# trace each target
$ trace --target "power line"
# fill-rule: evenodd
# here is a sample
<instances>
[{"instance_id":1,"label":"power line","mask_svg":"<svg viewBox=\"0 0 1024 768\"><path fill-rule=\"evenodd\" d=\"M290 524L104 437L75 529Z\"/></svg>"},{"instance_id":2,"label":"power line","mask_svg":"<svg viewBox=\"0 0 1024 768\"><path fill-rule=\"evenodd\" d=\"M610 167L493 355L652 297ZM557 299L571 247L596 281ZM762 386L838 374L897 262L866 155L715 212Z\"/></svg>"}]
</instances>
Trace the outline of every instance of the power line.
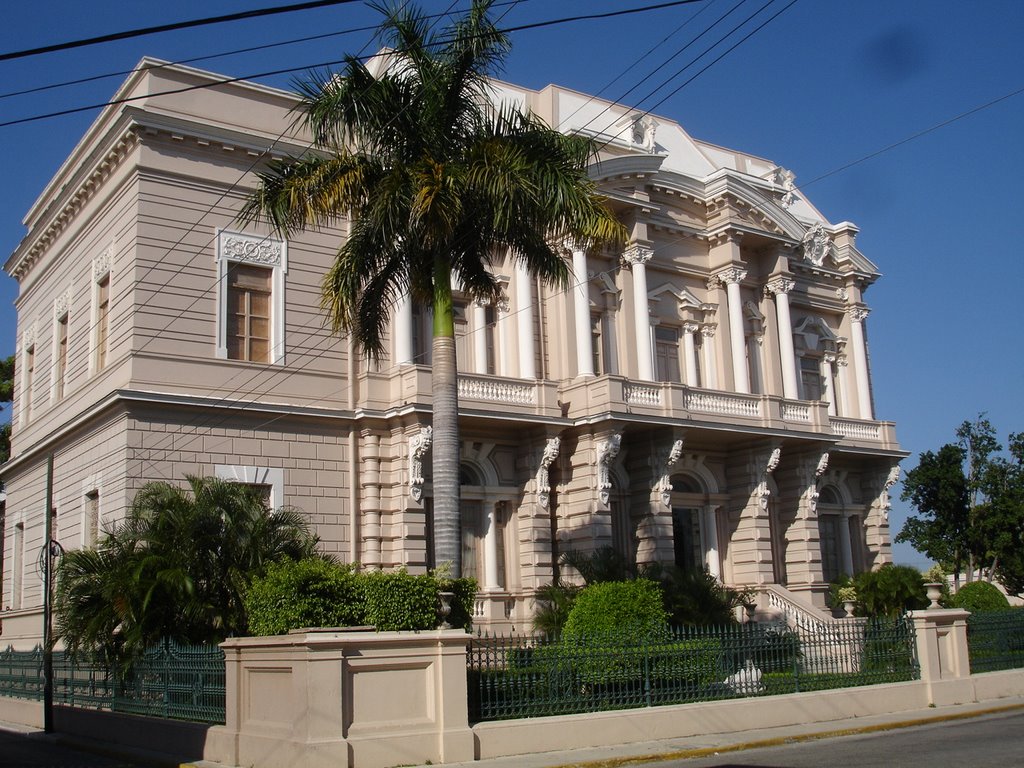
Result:
<instances>
[{"instance_id":1,"label":"power line","mask_svg":"<svg viewBox=\"0 0 1024 768\"><path fill-rule=\"evenodd\" d=\"M177 30L298 11L351 3L358 0L311 0L308 2L240 12L236 13L172 23L108 34L0 54L0 62L99 44Z\"/></svg>"},{"instance_id":2,"label":"power line","mask_svg":"<svg viewBox=\"0 0 1024 768\"><path fill-rule=\"evenodd\" d=\"M335 32L331 32L217 52L170 62L165 66L173 66L217 59L276 48L363 32L372 32L379 28L379 23L360 27L355 27ZM114 77L123 77L141 71L138 67L99 74L37 86L20 90L0 93L0 100L20 96L77 85ZM517 5L527 0L504 0L504 2L496 2L492 7L496 8L511 5ZM424 15L424 19L436 19L446 16L447 12Z\"/></svg>"},{"instance_id":3,"label":"power line","mask_svg":"<svg viewBox=\"0 0 1024 768\"><path fill-rule=\"evenodd\" d=\"M142 96L128 97L21 118L0 122L0 128L78 113L143 99L149 99L165 95L171 95L254 79L263 78L337 65L345 62L345 58L294 67L289 67L236 77L219 79L215 82L195 85L153 93ZM601 19L646 12L696 3L704 0L672 0L674 1L616 11L563 17L504 28L501 32L510 33L588 20Z\"/></svg>"}]
</instances>

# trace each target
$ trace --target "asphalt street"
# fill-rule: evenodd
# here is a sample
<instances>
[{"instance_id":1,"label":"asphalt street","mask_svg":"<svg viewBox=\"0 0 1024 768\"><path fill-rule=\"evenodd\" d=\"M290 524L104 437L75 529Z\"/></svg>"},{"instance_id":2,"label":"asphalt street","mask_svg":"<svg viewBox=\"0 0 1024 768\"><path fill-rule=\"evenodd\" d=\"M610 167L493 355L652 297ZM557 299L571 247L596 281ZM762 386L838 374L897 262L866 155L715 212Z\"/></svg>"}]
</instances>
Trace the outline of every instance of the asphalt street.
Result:
<instances>
[{"instance_id":1,"label":"asphalt street","mask_svg":"<svg viewBox=\"0 0 1024 768\"><path fill-rule=\"evenodd\" d=\"M648 768L729 768L743 766L750 768L846 768L983 768L1013 768L1024 765L1024 713L1018 711L867 734L852 735L727 753L712 757L644 763Z\"/></svg>"},{"instance_id":2,"label":"asphalt street","mask_svg":"<svg viewBox=\"0 0 1024 768\"><path fill-rule=\"evenodd\" d=\"M137 764L121 760L102 757L97 755L57 744L53 738L47 737L39 733L23 734L8 732L0 730L0 768L137 768Z\"/></svg>"}]
</instances>

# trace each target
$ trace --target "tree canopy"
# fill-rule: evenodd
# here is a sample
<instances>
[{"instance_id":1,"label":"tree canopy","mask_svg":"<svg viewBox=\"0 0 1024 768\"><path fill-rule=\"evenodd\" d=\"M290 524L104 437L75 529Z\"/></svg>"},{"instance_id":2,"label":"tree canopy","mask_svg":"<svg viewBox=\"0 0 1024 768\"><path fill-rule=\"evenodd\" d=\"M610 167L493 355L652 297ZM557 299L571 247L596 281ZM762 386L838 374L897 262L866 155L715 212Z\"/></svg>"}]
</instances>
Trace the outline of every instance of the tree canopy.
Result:
<instances>
[{"instance_id":1,"label":"tree canopy","mask_svg":"<svg viewBox=\"0 0 1024 768\"><path fill-rule=\"evenodd\" d=\"M335 330L347 332L366 353L377 359L386 356L386 330L393 307L404 297L432 310L433 443L432 448L435 563L450 562L454 576L460 575L459 448L453 285L470 300L498 301L502 290L492 265L509 258L533 277L566 287L571 270L563 254L566 240L583 245L624 240L625 230L607 209L586 172L596 149L590 139L558 133L528 111L509 103L497 104L489 85L510 49L510 41L489 16L493 0L474 0L466 14L436 33L422 10L407 3L386 9L378 35L387 48L369 65L350 55L340 72L320 72L299 83L298 119L313 136L308 154L269 163L239 217L243 223L266 222L284 234L348 222L348 231L322 284L323 305Z\"/></svg>"},{"instance_id":2,"label":"tree canopy","mask_svg":"<svg viewBox=\"0 0 1024 768\"><path fill-rule=\"evenodd\" d=\"M229 636L245 634L248 625L243 599L249 583L272 563L314 555L316 541L299 510L284 508L271 511L253 488L213 478L188 477L189 490L161 482L149 483L138 492L126 519L100 538L96 547L66 552L58 567L55 606L57 633L69 651L98 651L113 659L131 658L165 637L188 643L218 642Z\"/></svg>"},{"instance_id":3,"label":"tree canopy","mask_svg":"<svg viewBox=\"0 0 1024 768\"><path fill-rule=\"evenodd\" d=\"M1008 456L1004 455L994 427L983 415L975 420L963 422L956 432L959 441L944 445L936 452L930 451L920 454L918 465L907 473L901 498L910 501L919 514L910 517L896 538L897 542L907 542L957 575L964 573L968 582L973 581L976 573L997 579L1010 591L1015 593L1024 590L1024 434L1010 433Z\"/></svg>"}]
</instances>

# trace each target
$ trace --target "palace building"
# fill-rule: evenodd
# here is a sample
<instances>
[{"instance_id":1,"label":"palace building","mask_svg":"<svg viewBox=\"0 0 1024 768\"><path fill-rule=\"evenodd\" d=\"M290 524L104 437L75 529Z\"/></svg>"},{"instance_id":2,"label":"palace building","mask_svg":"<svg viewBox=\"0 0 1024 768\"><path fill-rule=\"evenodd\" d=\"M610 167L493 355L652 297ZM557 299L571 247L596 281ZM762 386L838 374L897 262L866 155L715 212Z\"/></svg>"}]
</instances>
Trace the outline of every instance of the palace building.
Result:
<instances>
[{"instance_id":1,"label":"palace building","mask_svg":"<svg viewBox=\"0 0 1024 768\"><path fill-rule=\"evenodd\" d=\"M757 587L777 605L820 611L829 580L891 561L888 494L903 456L891 422L879 420L873 408L865 294L880 273L858 249L854 224L826 220L795 185L793 174L773 162L694 139L678 123L555 86L535 91L496 81L493 97L523 103L560 131L592 134L603 147L590 172L630 234L624 249L583 250L564 244L575 278L570 290L553 289L500 257L493 264L505 295L494 306L457 300L464 573L480 580L477 623L496 630L529 631L537 588L551 581L559 552L613 546L630 561L707 569L727 584ZM3 527L3 644L31 645L40 638L42 595L39 562L47 514L63 549L95 546L102 531L123 517L137 489L152 480L182 483L187 475L214 475L262 487L271 504L301 508L329 553L367 568L431 567L431 376L429 311L404 300L394 307L386 357L374 365L324 324L319 285L346 227L283 239L268 230L242 229L235 219L265 158L303 153L310 143L289 117L295 94L186 67L145 59L86 133L26 216L27 235L4 266L19 285L12 459L0 469L7 495ZM47 461L53 456L53 508L46 510Z\"/></svg>"}]
</instances>

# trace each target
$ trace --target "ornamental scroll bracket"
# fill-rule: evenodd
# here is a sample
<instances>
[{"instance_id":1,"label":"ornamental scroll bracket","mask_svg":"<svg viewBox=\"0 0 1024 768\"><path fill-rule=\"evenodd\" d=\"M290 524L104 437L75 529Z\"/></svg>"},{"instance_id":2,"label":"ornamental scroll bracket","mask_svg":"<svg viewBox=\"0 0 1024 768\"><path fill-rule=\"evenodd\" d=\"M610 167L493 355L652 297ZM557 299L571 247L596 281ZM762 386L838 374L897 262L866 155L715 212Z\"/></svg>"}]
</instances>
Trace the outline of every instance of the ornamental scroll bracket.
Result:
<instances>
[{"instance_id":1,"label":"ornamental scroll bracket","mask_svg":"<svg viewBox=\"0 0 1024 768\"><path fill-rule=\"evenodd\" d=\"M421 427L419 432L411 436L409 440L409 477L410 495L413 500L418 502L422 499L424 479L422 470L423 458L430 449L432 442L432 426Z\"/></svg>"},{"instance_id":2,"label":"ornamental scroll bracket","mask_svg":"<svg viewBox=\"0 0 1024 768\"><path fill-rule=\"evenodd\" d=\"M758 483L755 489L755 495L762 510L767 511L768 507L768 499L770 495L770 491L768 487L768 479L777 467L781 457L781 447L775 447L768 456L766 461L763 459L764 453L755 458L755 470L759 470Z\"/></svg>"},{"instance_id":3,"label":"ornamental scroll bracket","mask_svg":"<svg viewBox=\"0 0 1024 768\"><path fill-rule=\"evenodd\" d=\"M596 462L598 470L598 497L601 504L606 506L609 502L611 485L610 474L610 467L612 462L618 454L621 448L622 433L612 433L608 439L598 442L596 448Z\"/></svg>"},{"instance_id":4,"label":"ornamental scroll bracket","mask_svg":"<svg viewBox=\"0 0 1024 768\"><path fill-rule=\"evenodd\" d=\"M822 477L827 469L829 458L828 452L824 452L820 457L808 481L806 492L807 498L807 508L810 516L815 516L817 512L817 505L820 494L819 489L819 484Z\"/></svg>"},{"instance_id":5,"label":"ornamental scroll bracket","mask_svg":"<svg viewBox=\"0 0 1024 768\"><path fill-rule=\"evenodd\" d=\"M890 469L888 474L883 484L882 490L879 496L879 505L882 515L884 521L888 522L891 505L891 500L889 494L889 490L899 481L901 469L898 465L893 465Z\"/></svg>"},{"instance_id":6,"label":"ornamental scroll bracket","mask_svg":"<svg viewBox=\"0 0 1024 768\"><path fill-rule=\"evenodd\" d=\"M547 440L541 458L536 477L538 503L542 508L547 509L550 503L550 494L549 471L550 467L557 457L560 450L560 437L556 436Z\"/></svg>"},{"instance_id":7,"label":"ornamental scroll bracket","mask_svg":"<svg viewBox=\"0 0 1024 768\"><path fill-rule=\"evenodd\" d=\"M667 507L671 507L671 494L672 490L671 475L671 469L678 462L682 455L684 443L684 439L676 439L668 451L663 451L657 458L658 468L663 470L657 485L662 504Z\"/></svg>"}]
</instances>

